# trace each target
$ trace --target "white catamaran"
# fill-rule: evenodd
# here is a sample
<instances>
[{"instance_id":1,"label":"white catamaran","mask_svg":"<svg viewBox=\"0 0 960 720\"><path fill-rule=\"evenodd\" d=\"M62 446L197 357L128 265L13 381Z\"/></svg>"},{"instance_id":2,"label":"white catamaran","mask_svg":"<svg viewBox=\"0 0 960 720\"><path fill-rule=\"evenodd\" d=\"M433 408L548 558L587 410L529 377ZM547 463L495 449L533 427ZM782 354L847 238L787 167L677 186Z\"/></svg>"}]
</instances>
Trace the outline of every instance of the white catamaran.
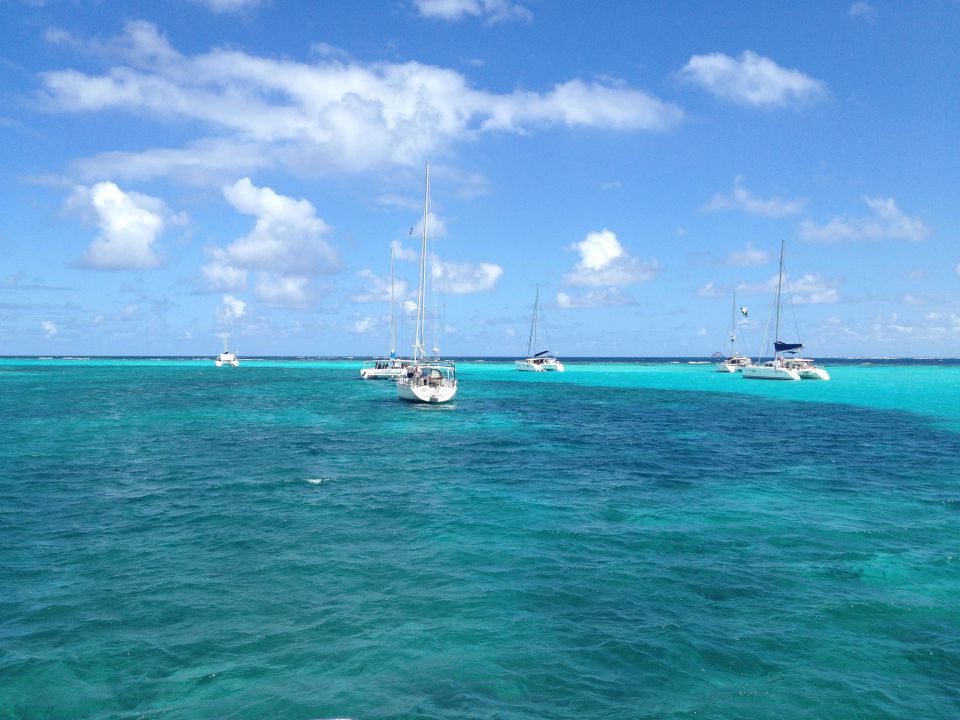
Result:
<instances>
[{"instance_id":1,"label":"white catamaran","mask_svg":"<svg viewBox=\"0 0 960 720\"><path fill-rule=\"evenodd\" d=\"M825 369L816 367L812 359L792 357L784 357L783 352L792 356L805 346L800 342L790 343L780 341L779 337L784 245L782 240L776 298L776 319L774 325L774 356L772 360L743 369L742 374L744 379L789 380L814 379L829 380L829 375ZM768 334L764 339L765 346Z\"/></svg>"},{"instance_id":2,"label":"white catamaran","mask_svg":"<svg viewBox=\"0 0 960 720\"><path fill-rule=\"evenodd\" d=\"M224 365L229 365L235 367L239 367L239 361L235 354L228 350L228 343L229 335L225 332L223 336L224 342L224 350L219 354L215 360L216 367L221 367Z\"/></svg>"},{"instance_id":3,"label":"white catamaran","mask_svg":"<svg viewBox=\"0 0 960 720\"><path fill-rule=\"evenodd\" d=\"M746 367L753 365L751 358L742 355L736 351L736 324L737 316L736 295L734 292L731 316L731 326L729 334L730 349L731 353L727 358L717 363L716 368L718 372L730 373L741 372ZM748 315L748 309L745 307L740 307L740 313L745 319Z\"/></svg>"},{"instance_id":4,"label":"white catamaran","mask_svg":"<svg viewBox=\"0 0 960 720\"><path fill-rule=\"evenodd\" d=\"M526 360L515 360L515 369L521 371L544 372L549 371L564 372L564 366L549 349L550 345L539 299L539 285L538 283L533 309L530 332L528 342ZM544 342L548 348L535 353L532 352ZM539 328L543 328L543 338L539 336Z\"/></svg>"},{"instance_id":5,"label":"white catamaran","mask_svg":"<svg viewBox=\"0 0 960 720\"><path fill-rule=\"evenodd\" d=\"M455 364L451 361L440 360L436 327L434 327L434 358L427 359L424 346L424 309L426 290L426 271L428 224L430 213L429 163L427 163L425 174L425 196L422 229L416 326L412 356L409 365L397 380L397 390L398 398L407 401L434 404L448 402L455 397L458 387Z\"/></svg>"},{"instance_id":6,"label":"white catamaran","mask_svg":"<svg viewBox=\"0 0 960 720\"><path fill-rule=\"evenodd\" d=\"M375 358L364 362L359 376L363 379L384 379L396 381L409 365L410 361L397 358L396 353L396 321L394 285L394 250L391 246L390 265L390 317L391 337L390 352L388 357Z\"/></svg>"}]
</instances>

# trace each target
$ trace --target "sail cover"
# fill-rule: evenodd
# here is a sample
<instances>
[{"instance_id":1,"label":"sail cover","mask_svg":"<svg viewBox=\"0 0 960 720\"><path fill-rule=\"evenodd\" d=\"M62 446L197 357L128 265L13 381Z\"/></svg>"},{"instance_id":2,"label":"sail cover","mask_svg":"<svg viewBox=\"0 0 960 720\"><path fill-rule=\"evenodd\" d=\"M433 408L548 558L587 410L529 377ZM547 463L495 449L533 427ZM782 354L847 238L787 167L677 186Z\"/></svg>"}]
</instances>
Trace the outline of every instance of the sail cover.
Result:
<instances>
[{"instance_id":1,"label":"sail cover","mask_svg":"<svg viewBox=\"0 0 960 720\"><path fill-rule=\"evenodd\" d=\"M550 354L550 350L544 350L546 351L542 351L535 354L534 357L539 357Z\"/></svg>"},{"instance_id":2,"label":"sail cover","mask_svg":"<svg viewBox=\"0 0 960 720\"><path fill-rule=\"evenodd\" d=\"M776 341L775 344L775 352L794 352L804 347L802 343L787 343Z\"/></svg>"}]
</instances>

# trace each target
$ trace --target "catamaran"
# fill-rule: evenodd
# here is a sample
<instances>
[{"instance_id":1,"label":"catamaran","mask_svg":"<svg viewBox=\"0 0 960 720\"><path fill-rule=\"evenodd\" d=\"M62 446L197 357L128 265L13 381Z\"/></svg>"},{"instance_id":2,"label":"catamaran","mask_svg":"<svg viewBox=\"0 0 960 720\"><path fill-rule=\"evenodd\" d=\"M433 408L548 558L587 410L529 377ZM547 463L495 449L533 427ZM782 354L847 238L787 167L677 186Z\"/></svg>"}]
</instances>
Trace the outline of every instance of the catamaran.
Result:
<instances>
[{"instance_id":1,"label":"catamaran","mask_svg":"<svg viewBox=\"0 0 960 720\"><path fill-rule=\"evenodd\" d=\"M235 354L228 350L228 341L229 335L225 333L223 337L224 339L224 350L219 354L215 360L216 367L220 367L226 364L235 367L239 367L239 361Z\"/></svg>"},{"instance_id":2,"label":"catamaran","mask_svg":"<svg viewBox=\"0 0 960 720\"><path fill-rule=\"evenodd\" d=\"M776 298L776 318L774 326L774 356L772 360L743 369L742 375L745 379L790 380L812 379L829 380L829 375L825 369L816 367L812 359L792 357L784 357L783 352L792 355L804 347L802 342L782 342L779 338L784 245L782 240ZM764 337L764 346L768 338Z\"/></svg>"},{"instance_id":3,"label":"catamaran","mask_svg":"<svg viewBox=\"0 0 960 720\"><path fill-rule=\"evenodd\" d=\"M412 356L409 365L397 380L397 389L398 399L414 402L434 404L448 402L455 397L458 387L455 363L439 359L439 352L436 325L434 321L434 358L427 358L424 346L424 309L426 290L426 267L428 228L430 209L429 163L427 163L425 174L425 196L422 229L418 295L415 337ZM434 317L437 312L434 304Z\"/></svg>"},{"instance_id":4,"label":"catamaran","mask_svg":"<svg viewBox=\"0 0 960 720\"><path fill-rule=\"evenodd\" d=\"M539 285L538 283L533 309L530 332L528 342L526 360L515 360L515 369L521 371L543 372L548 371L563 372L565 368L556 356L552 354L549 348L550 344L542 314L542 310L539 299ZM545 342L548 349L531 354L533 350ZM543 332L543 339L539 335L539 330L542 326Z\"/></svg>"},{"instance_id":5,"label":"catamaran","mask_svg":"<svg viewBox=\"0 0 960 720\"><path fill-rule=\"evenodd\" d=\"M733 301L733 305L731 315L731 326L729 334L730 347L731 353L729 357L717 363L716 368L718 372L730 373L741 372L746 367L753 365L751 358L742 355L736 351L736 322L737 316L736 295L734 292ZM739 311L743 317L748 317L748 309L742 306Z\"/></svg>"},{"instance_id":6,"label":"catamaran","mask_svg":"<svg viewBox=\"0 0 960 720\"><path fill-rule=\"evenodd\" d=\"M394 285L394 250L391 246L390 265L390 312L391 342L389 356L376 358L364 362L360 370L360 378L365 379L384 379L396 381L409 365L410 361L397 358L396 351L396 321Z\"/></svg>"}]
</instances>

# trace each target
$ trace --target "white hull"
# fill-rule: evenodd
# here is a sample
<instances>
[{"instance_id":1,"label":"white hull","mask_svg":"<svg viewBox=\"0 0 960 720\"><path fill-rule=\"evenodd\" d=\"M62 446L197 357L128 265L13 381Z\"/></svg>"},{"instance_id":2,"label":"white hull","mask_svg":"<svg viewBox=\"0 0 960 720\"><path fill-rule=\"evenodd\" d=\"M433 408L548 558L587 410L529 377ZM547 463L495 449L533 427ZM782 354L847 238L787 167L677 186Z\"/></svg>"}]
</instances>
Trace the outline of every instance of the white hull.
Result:
<instances>
[{"instance_id":1,"label":"white hull","mask_svg":"<svg viewBox=\"0 0 960 720\"><path fill-rule=\"evenodd\" d=\"M737 354L715 365L717 372L730 373L741 372L744 368L753 366L753 362L750 358Z\"/></svg>"},{"instance_id":2,"label":"white hull","mask_svg":"<svg viewBox=\"0 0 960 720\"><path fill-rule=\"evenodd\" d=\"M231 353L221 353L215 360L215 367L221 367L224 365L229 365L233 367L239 367L239 360Z\"/></svg>"},{"instance_id":3,"label":"white hull","mask_svg":"<svg viewBox=\"0 0 960 720\"><path fill-rule=\"evenodd\" d=\"M403 376L397 382L397 389L398 399L413 402L436 404L448 402L455 397L457 390L457 384L456 380L445 379L441 381L427 380L418 377L410 378Z\"/></svg>"},{"instance_id":4,"label":"white hull","mask_svg":"<svg viewBox=\"0 0 960 720\"><path fill-rule=\"evenodd\" d=\"M797 371L780 365L771 363L743 368L742 375L744 379L781 380L786 380L799 381L801 378Z\"/></svg>"},{"instance_id":5,"label":"white hull","mask_svg":"<svg viewBox=\"0 0 960 720\"><path fill-rule=\"evenodd\" d=\"M826 370L822 368L818 368L814 367L814 368L801 369L797 371L801 378L805 380L809 379L812 380L821 380L825 381L830 380L830 376Z\"/></svg>"},{"instance_id":6,"label":"white hull","mask_svg":"<svg viewBox=\"0 0 960 720\"><path fill-rule=\"evenodd\" d=\"M360 378L367 380L395 380L400 377L404 370L400 368L374 369L363 368L360 372Z\"/></svg>"},{"instance_id":7,"label":"white hull","mask_svg":"<svg viewBox=\"0 0 960 720\"><path fill-rule=\"evenodd\" d=\"M521 371L544 372L564 372L565 368L561 362L555 358L550 357L546 358L531 358L515 361L515 369Z\"/></svg>"},{"instance_id":8,"label":"white hull","mask_svg":"<svg viewBox=\"0 0 960 720\"><path fill-rule=\"evenodd\" d=\"M830 380L830 376L825 369L816 367L811 359L799 358L784 358L783 362L785 366L797 372L801 379L808 380L818 380L825 381Z\"/></svg>"},{"instance_id":9,"label":"white hull","mask_svg":"<svg viewBox=\"0 0 960 720\"><path fill-rule=\"evenodd\" d=\"M519 371L536 372L544 372L544 368L539 365L535 365L529 361L523 360L515 361L515 369Z\"/></svg>"}]
</instances>

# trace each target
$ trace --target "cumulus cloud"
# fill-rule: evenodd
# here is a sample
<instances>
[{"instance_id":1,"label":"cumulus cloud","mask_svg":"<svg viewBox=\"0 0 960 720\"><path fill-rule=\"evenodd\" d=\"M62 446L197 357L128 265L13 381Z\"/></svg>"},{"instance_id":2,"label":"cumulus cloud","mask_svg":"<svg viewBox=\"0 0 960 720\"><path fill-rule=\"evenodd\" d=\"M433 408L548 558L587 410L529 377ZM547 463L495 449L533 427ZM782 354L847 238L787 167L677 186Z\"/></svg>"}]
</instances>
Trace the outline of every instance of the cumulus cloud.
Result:
<instances>
[{"instance_id":1,"label":"cumulus cloud","mask_svg":"<svg viewBox=\"0 0 960 720\"><path fill-rule=\"evenodd\" d=\"M712 280L701 287L697 289L696 293L699 297L714 298L727 294L719 288Z\"/></svg>"},{"instance_id":2,"label":"cumulus cloud","mask_svg":"<svg viewBox=\"0 0 960 720\"><path fill-rule=\"evenodd\" d=\"M58 328L52 321L48 320L41 321L41 327L45 334L46 338L51 338L58 333Z\"/></svg>"},{"instance_id":3,"label":"cumulus cloud","mask_svg":"<svg viewBox=\"0 0 960 720\"><path fill-rule=\"evenodd\" d=\"M211 11L218 14L233 14L256 8L263 4L263 0L192 0L194 3L205 6Z\"/></svg>"},{"instance_id":4,"label":"cumulus cloud","mask_svg":"<svg viewBox=\"0 0 960 720\"><path fill-rule=\"evenodd\" d=\"M414 5L421 16L448 21L459 21L469 16L481 18L488 24L510 21L532 22L533 14L529 9L508 0L414 0Z\"/></svg>"},{"instance_id":5,"label":"cumulus cloud","mask_svg":"<svg viewBox=\"0 0 960 720\"><path fill-rule=\"evenodd\" d=\"M877 14L876 8L867 2L860 0L852 5L849 10L849 15L854 18L866 21L871 23L876 20Z\"/></svg>"},{"instance_id":6,"label":"cumulus cloud","mask_svg":"<svg viewBox=\"0 0 960 720\"><path fill-rule=\"evenodd\" d=\"M858 218L847 216L835 217L823 225L819 225L808 219L801 224L800 238L811 241L831 242L892 239L898 240L921 241L930 235L931 231L920 218L912 218L904 214L897 206L893 198L874 198L863 196L863 200L872 212L871 216Z\"/></svg>"},{"instance_id":7,"label":"cumulus cloud","mask_svg":"<svg viewBox=\"0 0 960 720\"><path fill-rule=\"evenodd\" d=\"M816 274L805 274L792 281L786 273L783 277L782 294L791 298L793 303L800 305L807 304L830 304L839 301L839 293L836 287L826 281ZM737 294L763 294L776 292L778 280L778 275L774 275L764 283L760 284L741 283L737 288Z\"/></svg>"},{"instance_id":8,"label":"cumulus cloud","mask_svg":"<svg viewBox=\"0 0 960 720\"><path fill-rule=\"evenodd\" d=\"M631 304L634 300L616 288L607 288L599 290L591 290L579 296L573 296L564 292L557 292L556 299L558 307L566 309L617 306Z\"/></svg>"},{"instance_id":9,"label":"cumulus cloud","mask_svg":"<svg viewBox=\"0 0 960 720\"><path fill-rule=\"evenodd\" d=\"M727 256L726 263L731 266L736 266L745 267L766 265L771 259L770 253L765 251L754 248L752 244L748 242L744 249L731 251Z\"/></svg>"},{"instance_id":10,"label":"cumulus cloud","mask_svg":"<svg viewBox=\"0 0 960 720\"><path fill-rule=\"evenodd\" d=\"M224 198L239 212L257 217L251 232L223 247L210 247L205 250L212 261L201 269L212 291L239 291L246 288L250 271L257 274L256 295L271 305L303 308L308 300L308 278L335 270L338 266L338 254L324 239L331 229L316 213L314 206L304 198L299 200L279 194L267 187L257 187L246 177L223 189Z\"/></svg>"},{"instance_id":11,"label":"cumulus cloud","mask_svg":"<svg viewBox=\"0 0 960 720\"><path fill-rule=\"evenodd\" d=\"M740 210L749 214L773 218L783 217L799 213L807 202L803 199L785 199L778 197L774 197L767 199L758 198L743 186L744 177L739 176L734 179L734 189L732 194L717 193L700 211L709 212L732 209Z\"/></svg>"},{"instance_id":12,"label":"cumulus cloud","mask_svg":"<svg viewBox=\"0 0 960 720\"><path fill-rule=\"evenodd\" d=\"M50 110L72 112L126 111L201 129L203 136L188 139L189 149L153 148L141 153L103 154L80 165L88 172L105 174L125 172L129 178L183 175L200 178L280 166L303 173L358 172L391 165L414 165L452 145L489 131L525 133L538 126L563 126L632 131L654 131L672 128L684 117L680 107L614 81L588 82L574 79L542 92L520 91L496 93L473 88L464 75L446 68L416 63L364 63L327 56L314 63L257 56L224 47L193 56L180 53L150 22L134 21L103 53L123 60L100 76L70 69L42 73L42 99Z\"/></svg>"},{"instance_id":13,"label":"cumulus cloud","mask_svg":"<svg viewBox=\"0 0 960 720\"><path fill-rule=\"evenodd\" d=\"M117 270L131 270L152 268L161 265L161 260L157 252L156 243L167 222L176 223L185 222L185 215L171 215L161 199L134 192L125 192L113 182L100 182L91 187L81 186L76 187L67 202L68 208L79 211L94 220L99 228L100 234L87 249L80 261L83 266L96 269Z\"/></svg>"},{"instance_id":14,"label":"cumulus cloud","mask_svg":"<svg viewBox=\"0 0 960 720\"><path fill-rule=\"evenodd\" d=\"M434 285L437 291L453 294L470 294L492 290L503 273L503 268L498 265L487 262L482 262L478 264L449 262L434 256L431 263L431 273Z\"/></svg>"},{"instance_id":15,"label":"cumulus cloud","mask_svg":"<svg viewBox=\"0 0 960 720\"><path fill-rule=\"evenodd\" d=\"M225 322L230 322L234 320L238 320L244 316L246 312L246 303L243 301L231 295L227 294L222 296L221 307L221 316Z\"/></svg>"},{"instance_id":16,"label":"cumulus cloud","mask_svg":"<svg viewBox=\"0 0 960 720\"><path fill-rule=\"evenodd\" d=\"M651 280L659 271L659 262L655 259L644 261L630 256L618 240L616 234L607 229L597 232L592 230L583 240L569 247L580 254L580 259L571 271L565 275L564 282L569 285L580 286L611 286L639 284Z\"/></svg>"},{"instance_id":17,"label":"cumulus cloud","mask_svg":"<svg viewBox=\"0 0 960 720\"><path fill-rule=\"evenodd\" d=\"M302 309L308 306L308 283L307 278L290 276L272 276L268 275L260 277L255 286L255 294L268 305Z\"/></svg>"},{"instance_id":18,"label":"cumulus cloud","mask_svg":"<svg viewBox=\"0 0 960 720\"><path fill-rule=\"evenodd\" d=\"M693 56L680 72L681 79L699 86L718 97L745 105L761 107L776 107L816 100L827 92L825 84L797 70L782 67L772 60L751 51L743 51L737 59L720 52Z\"/></svg>"},{"instance_id":19,"label":"cumulus cloud","mask_svg":"<svg viewBox=\"0 0 960 720\"><path fill-rule=\"evenodd\" d=\"M353 325L353 331L358 334L364 334L370 331L375 325L375 318L368 316L364 316L356 319Z\"/></svg>"},{"instance_id":20,"label":"cumulus cloud","mask_svg":"<svg viewBox=\"0 0 960 720\"><path fill-rule=\"evenodd\" d=\"M363 303L372 302L389 302L391 295L391 283L389 277L380 277L368 269L363 269L357 275L366 281L366 289L352 296L354 301ZM395 279L393 285L393 297L397 298L405 296L407 292L407 281Z\"/></svg>"}]
</instances>

